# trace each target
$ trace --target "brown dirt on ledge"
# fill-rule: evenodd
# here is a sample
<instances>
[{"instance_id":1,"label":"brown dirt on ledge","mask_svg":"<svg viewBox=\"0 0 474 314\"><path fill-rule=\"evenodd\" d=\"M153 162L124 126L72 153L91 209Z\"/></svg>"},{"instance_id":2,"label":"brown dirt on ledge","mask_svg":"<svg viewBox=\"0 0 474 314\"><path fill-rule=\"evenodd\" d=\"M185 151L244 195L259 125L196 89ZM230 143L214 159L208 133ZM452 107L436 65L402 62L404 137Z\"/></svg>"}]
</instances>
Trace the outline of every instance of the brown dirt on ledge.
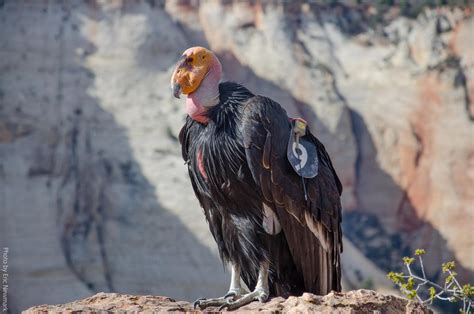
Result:
<instances>
[{"instance_id":1,"label":"brown dirt on ledge","mask_svg":"<svg viewBox=\"0 0 474 314\"><path fill-rule=\"evenodd\" d=\"M331 293L325 296L319 296L307 293L299 297L290 297L286 299L280 297L274 298L263 304L256 301L238 310L243 312L288 313L432 313L432 311L422 306L418 303L390 295L383 295L371 290L356 290L343 293ZM33 307L23 312L24 314L53 313L87 313L142 312L146 313L163 312L180 312L197 313L201 311L194 310L191 303L184 301L176 301L168 297L158 296L140 296L112 293L99 293L88 298L60 305L42 305ZM208 308L204 312L216 312L217 308Z\"/></svg>"}]
</instances>

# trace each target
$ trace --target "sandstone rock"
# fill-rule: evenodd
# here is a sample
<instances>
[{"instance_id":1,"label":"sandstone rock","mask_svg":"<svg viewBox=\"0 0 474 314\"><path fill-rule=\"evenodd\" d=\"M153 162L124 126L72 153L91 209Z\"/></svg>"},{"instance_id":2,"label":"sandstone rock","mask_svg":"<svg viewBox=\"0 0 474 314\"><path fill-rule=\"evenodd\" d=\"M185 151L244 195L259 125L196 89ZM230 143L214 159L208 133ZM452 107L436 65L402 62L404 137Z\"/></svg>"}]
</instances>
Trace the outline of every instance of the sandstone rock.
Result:
<instances>
[{"instance_id":1,"label":"sandstone rock","mask_svg":"<svg viewBox=\"0 0 474 314\"><path fill-rule=\"evenodd\" d=\"M181 34L180 29L162 8L153 8L146 2L130 7L127 14L118 3L93 4L56 2L14 2L6 2L0 10L1 59L0 64L0 247L10 247L8 308L14 313L38 303L59 303L99 291L118 291L139 294L164 294L190 300L202 296L205 291L217 295L227 288L228 280L202 213L194 197L181 156L176 136L184 117L180 106L173 104L169 90L169 71L181 52L191 44ZM47 287L48 293L38 293Z\"/></svg>"},{"instance_id":2,"label":"sandstone rock","mask_svg":"<svg viewBox=\"0 0 474 314\"><path fill-rule=\"evenodd\" d=\"M439 275L439 264L453 258L459 260L461 277L466 281L473 281L474 261L472 242L466 235L474 224L472 208L474 197L470 192L474 182L472 161L474 128L472 110L473 32L467 31L474 21L473 10L449 9L425 10L415 19L398 17L386 26L382 34L361 32L355 36L344 27L359 11L345 12L348 19L337 10L328 10L323 6L310 6L295 2L291 4L251 4L206 2L199 6L199 15L203 31L211 48L236 60L238 66L223 65L232 70L228 77L261 90L280 102L290 114L301 115L309 120L316 133L326 145L344 185L343 203L344 209L375 215L389 236L387 248L398 245L389 239L393 237L407 244L391 258L389 268L395 268L403 255L410 254L417 247L424 247L428 252L428 271L431 277ZM376 247L368 247L365 251L375 251ZM359 27L364 28L362 16ZM382 265L386 261L374 261Z\"/></svg>"},{"instance_id":3,"label":"sandstone rock","mask_svg":"<svg viewBox=\"0 0 474 314\"><path fill-rule=\"evenodd\" d=\"M360 211L376 215L388 232L401 235L402 242L410 244L410 252L416 247L424 247L428 252L428 272L432 277L439 273L439 265L444 261L455 258L460 262L462 276L465 281L472 281L474 260L472 243L466 235L474 224L472 208L474 198L471 192L474 182L472 162L474 125L470 112L471 101L469 84L472 70L472 61L464 43L474 40L472 31L469 36L462 29L472 23L473 17L471 13L464 15L456 10L439 10L421 15L417 20L402 19L387 26L386 33L399 32L398 39L389 44L368 47L360 45L334 33L333 41L336 53L349 76L340 76L339 85L353 114L354 130L358 141L359 155L356 195ZM453 29L441 32L437 28L437 22L441 19L451 21ZM456 40L460 33L464 40L462 45ZM400 51L404 51L405 58L400 58Z\"/></svg>"},{"instance_id":4,"label":"sandstone rock","mask_svg":"<svg viewBox=\"0 0 474 314\"><path fill-rule=\"evenodd\" d=\"M371 290L357 290L344 293L331 293L325 296L319 296L312 294L306 293L299 297L280 298L274 298L265 303L254 302L241 308L237 312L252 313L256 312L271 313L279 312L288 313L396 313L433 313L429 309L415 302L389 295L383 295ZM137 296L113 293L99 293L91 297L61 305L42 305L33 307L24 311L24 314L57 313L94 312L119 312L124 311L129 312L150 313L170 311L177 312L196 313L201 311L193 309L191 302L177 301L167 297L157 296ZM216 312L218 308L208 308L203 312Z\"/></svg>"},{"instance_id":5,"label":"sandstone rock","mask_svg":"<svg viewBox=\"0 0 474 314\"><path fill-rule=\"evenodd\" d=\"M304 116L309 122L312 129L324 143L331 156L345 189L343 204L345 208L353 208L356 204L353 193L355 180L354 165L357 151L351 128L350 115L343 96L341 96L335 82L335 71L338 71L338 62L335 58L325 30L312 12L301 12L300 5L286 7L282 5L238 4L223 6L215 2L206 2L199 7L199 13L203 30L211 48L223 54L229 54L238 61L239 68L244 68L246 76L257 77L249 81L232 66L230 71L226 71L228 78L240 82L244 82L259 93L268 95L281 103L291 116ZM248 17L246 21L242 21L241 15Z\"/></svg>"}]
</instances>

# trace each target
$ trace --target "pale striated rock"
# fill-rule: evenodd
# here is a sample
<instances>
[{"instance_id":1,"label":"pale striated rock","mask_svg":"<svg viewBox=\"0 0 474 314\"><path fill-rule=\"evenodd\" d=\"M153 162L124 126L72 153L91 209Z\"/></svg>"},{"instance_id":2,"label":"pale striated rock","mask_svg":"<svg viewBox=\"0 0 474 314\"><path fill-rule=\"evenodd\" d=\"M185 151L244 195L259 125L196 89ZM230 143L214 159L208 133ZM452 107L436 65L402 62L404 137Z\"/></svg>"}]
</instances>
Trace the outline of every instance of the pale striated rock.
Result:
<instances>
[{"instance_id":1,"label":"pale striated rock","mask_svg":"<svg viewBox=\"0 0 474 314\"><path fill-rule=\"evenodd\" d=\"M39 303L58 303L87 296L96 291L115 291L139 294L163 294L190 300L208 293L216 295L227 289L227 278L202 213L193 194L181 156L176 136L184 117L181 107L171 101L169 89L169 71L181 52L190 45L172 19L159 7L152 8L145 2L129 6L108 2L103 5L62 2L23 2L9 1L0 10L0 35L1 39L0 82L0 247L9 246L9 282L8 305L13 314Z\"/></svg>"},{"instance_id":2,"label":"pale striated rock","mask_svg":"<svg viewBox=\"0 0 474 314\"><path fill-rule=\"evenodd\" d=\"M383 295L371 290L357 290L344 293L331 293L325 296L319 296L312 294L306 293L299 297L280 298L274 298L265 303L253 302L233 312L252 313L260 312L267 313L368 313L405 313L410 314L433 313L429 309L415 302L388 295ZM57 313L92 312L119 312L152 313L170 311L175 312L200 313L201 311L193 309L192 304L185 301L176 301L168 297L156 296L139 296L111 293L100 293L82 300L60 305L40 305L23 311L24 314ZM203 312L216 312L218 308L208 308Z\"/></svg>"},{"instance_id":3,"label":"pale striated rock","mask_svg":"<svg viewBox=\"0 0 474 314\"><path fill-rule=\"evenodd\" d=\"M230 78L264 92L279 101L290 114L304 116L327 147L344 186L343 208L376 215L389 235L399 233L402 241L409 244L393 258L393 263L419 246L428 250L428 269L431 276L439 275L439 264L455 257L460 263L460 274L466 280L473 280L474 249L471 237L466 235L474 225L474 197L471 192L474 185L472 157L474 150L474 127L472 111L472 84L474 32L468 30L473 24L474 17L470 9L450 9L424 10L417 19L396 18L384 28L384 36L364 32L355 36L344 29L345 17L322 6L310 6L297 3L289 4L256 4L229 3L223 5L210 1L199 6L199 15L203 31L210 47L224 55L231 55L237 65L233 67L224 62L224 68L231 68ZM269 92L264 86L274 84Z\"/></svg>"},{"instance_id":4,"label":"pale striated rock","mask_svg":"<svg viewBox=\"0 0 474 314\"><path fill-rule=\"evenodd\" d=\"M341 76L338 82L354 115L354 126L360 154L357 182L357 196L360 210L376 215L389 232L399 232L411 248L422 247L428 251L428 270L431 275L439 273L439 264L455 257L462 266L460 270L465 281L473 281L474 249L471 237L467 236L474 225L474 196L471 192L474 182L472 158L474 151L473 139L474 125L469 109L472 105L468 85L473 66L471 61L473 48L455 48L453 42L465 25L472 25L473 14L464 15L457 11L439 10L435 12L430 11L415 20L401 20L387 26L386 31L397 39L384 46L362 46L336 34L333 39L335 50L343 66L350 75L346 77ZM474 41L474 33L461 33L464 37L463 46ZM399 60L401 50L409 49L403 62ZM439 22L451 23L449 28L439 29Z\"/></svg>"},{"instance_id":5,"label":"pale striated rock","mask_svg":"<svg viewBox=\"0 0 474 314\"><path fill-rule=\"evenodd\" d=\"M357 151L352 133L349 111L335 84L335 75L334 71L338 71L338 62L335 58L323 26L317 20L313 12L302 12L299 5L287 8L281 5L264 5L257 3L253 5L234 4L226 6L219 5L218 2L205 2L199 9L202 27L211 48L221 53L230 54L238 61L240 67L244 66L248 75L258 78L250 82L250 86L259 93L268 95L278 101L293 116L304 116L309 122L312 129L325 144L331 156L345 189L343 204L345 208L352 208L357 205L353 193L355 177L354 166ZM238 82L249 83L242 75L235 75L235 71L226 71L227 77ZM261 87L261 82L265 86L271 84L273 92ZM247 20L243 23L241 15L246 15Z\"/></svg>"}]
</instances>

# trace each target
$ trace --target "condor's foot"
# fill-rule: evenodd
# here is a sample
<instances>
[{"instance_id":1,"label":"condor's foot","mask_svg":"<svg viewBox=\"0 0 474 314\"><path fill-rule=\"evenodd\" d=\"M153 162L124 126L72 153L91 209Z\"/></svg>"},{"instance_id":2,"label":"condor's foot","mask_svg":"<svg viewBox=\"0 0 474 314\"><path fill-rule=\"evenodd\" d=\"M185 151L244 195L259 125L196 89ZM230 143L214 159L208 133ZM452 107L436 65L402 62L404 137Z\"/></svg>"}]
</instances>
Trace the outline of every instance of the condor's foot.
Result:
<instances>
[{"instance_id":1,"label":"condor's foot","mask_svg":"<svg viewBox=\"0 0 474 314\"><path fill-rule=\"evenodd\" d=\"M269 292L268 289L260 288L256 288L253 292L246 294L242 295L240 298L236 299L227 299L225 304L223 304L219 307L219 311L223 310L224 309L231 310L235 310L254 301L258 301L263 303L267 301L269 296Z\"/></svg>"},{"instance_id":2,"label":"condor's foot","mask_svg":"<svg viewBox=\"0 0 474 314\"><path fill-rule=\"evenodd\" d=\"M224 305L229 304L236 298L240 297L242 295L248 291L238 288L237 289L233 289L229 290L227 294L222 297L216 298L201 298L197 300L193 303L194 309L204 309L211 306L220 306L220 307Z\"/></svg>"},{"instance_id":3,"label":"condor's foot","mask_svg":"<svg viewBox=\"0 0 474 314\"><path fill-rule=\"evenodd\" d=\"M256 286L253 292L248 293L242 295L238 298L231 300L220 306L219 311L225 309L229 310L233 310L237 309L254 301L267 302L269 295L268 275L269 267L269 262L265 261L260 264L258 277Z\"/></svg>"}]
</instances>

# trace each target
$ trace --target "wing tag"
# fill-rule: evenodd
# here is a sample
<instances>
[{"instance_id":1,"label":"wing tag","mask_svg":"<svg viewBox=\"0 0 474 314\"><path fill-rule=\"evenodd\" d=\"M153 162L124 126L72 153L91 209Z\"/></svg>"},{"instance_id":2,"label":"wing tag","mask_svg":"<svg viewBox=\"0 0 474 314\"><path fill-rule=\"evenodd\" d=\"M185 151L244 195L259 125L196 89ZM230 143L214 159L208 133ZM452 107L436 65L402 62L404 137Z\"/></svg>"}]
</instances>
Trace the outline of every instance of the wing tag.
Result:
<instances>
[{"instance_id":1,"label":"wing tag","mask_svg":"<svg viewBox=\"0 0 474 314\"><path fill-rule=\"evenodd\" d=\"M306 122L302 122L302 120L296 119L292 121L292 127L289 138L287 149L287 157L295 172L300 176L304 178L313 178L318 175L319 162L315 145L305 137L306 131Z\"/></svg>"}]
</instances>

